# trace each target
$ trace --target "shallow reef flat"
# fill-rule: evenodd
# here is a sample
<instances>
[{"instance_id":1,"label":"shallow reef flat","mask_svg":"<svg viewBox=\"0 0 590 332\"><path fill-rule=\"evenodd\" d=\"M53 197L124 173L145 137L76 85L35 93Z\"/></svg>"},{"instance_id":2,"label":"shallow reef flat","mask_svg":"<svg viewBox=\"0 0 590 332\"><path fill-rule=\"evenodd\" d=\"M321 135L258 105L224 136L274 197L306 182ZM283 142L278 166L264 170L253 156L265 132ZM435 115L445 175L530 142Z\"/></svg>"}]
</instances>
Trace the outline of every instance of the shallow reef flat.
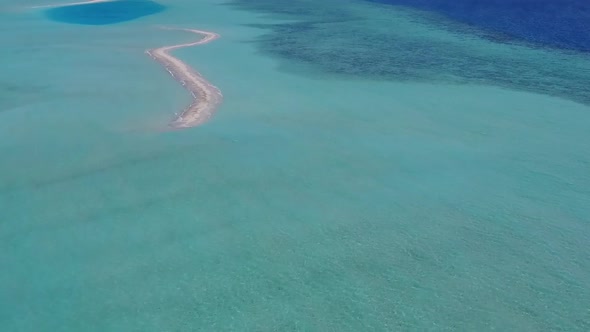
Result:
<instances>
[{"instance_id":1,"label":"shallow reef flat","mask_svg":"<svg viewBox=\"0 0 590 332\"><path fill-rule=\"evenodd\" d=\"M32 6L50 2L26 0L22 11L0 11L0 39L4 42L0 73L0 331L102 331L589 331L590 275L589 231L590 201L590 107L587 101L587 53L514 39L491 38L491 33L426 9L356 0L237 0L161 0L167 10L111 24L70 24L50 19ZM217 105L215 115L201 126L184 130L167 130L171 115L190 105ZM204 78L223 91L223 104L206 102L220 97ZM144 54L159 49L160 63ZM163 30L161 26L206 32Z\"/></svg>"}]
</instances>

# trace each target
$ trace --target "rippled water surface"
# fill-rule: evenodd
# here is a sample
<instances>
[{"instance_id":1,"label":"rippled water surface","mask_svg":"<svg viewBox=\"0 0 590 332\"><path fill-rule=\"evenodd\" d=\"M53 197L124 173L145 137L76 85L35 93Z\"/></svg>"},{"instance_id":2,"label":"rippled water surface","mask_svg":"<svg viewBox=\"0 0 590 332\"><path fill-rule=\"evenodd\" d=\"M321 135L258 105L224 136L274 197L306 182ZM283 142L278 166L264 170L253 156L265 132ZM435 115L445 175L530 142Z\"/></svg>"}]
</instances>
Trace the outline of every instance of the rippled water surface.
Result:
<instances>
[{"instance_id":1,"label":"rippled water surface","mask_svg":"<svg viewBox=\"0 0 590 332\"><path fill-rule=\"evenodd\" d=\"M445 11L450 2L400 1L390 4L359 0L166 0L159 5L146 1L125 1L49 9L30 7L49 3L41 0L5 1L0 1L0 175L0 331L340 331L590 331L590 271L590 130L590 62L587 51L544 41L544 30L533 40L520 36L501 37L502 21L468 0L454 2L463 17ZM159 26L200 29L219 33L222 37L208 44L172 51L221 90L225 100L213 118L203 126L183 131L168 131L167 123L191 102L191 97L161 66L144 53L146 49L194 41L195 35ZM565 0L550 25L568 13ZM489 20L486 27L467 22L474 17Z\"/></svg>"}]
</instances>

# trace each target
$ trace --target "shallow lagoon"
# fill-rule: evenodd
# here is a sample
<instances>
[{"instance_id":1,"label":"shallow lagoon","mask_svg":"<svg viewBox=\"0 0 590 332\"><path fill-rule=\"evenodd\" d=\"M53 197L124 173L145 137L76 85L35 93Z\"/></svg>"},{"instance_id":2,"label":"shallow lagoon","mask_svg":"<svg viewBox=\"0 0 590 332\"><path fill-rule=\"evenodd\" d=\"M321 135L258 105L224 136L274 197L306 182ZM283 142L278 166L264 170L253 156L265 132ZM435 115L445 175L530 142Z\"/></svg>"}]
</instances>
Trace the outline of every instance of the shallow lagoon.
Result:
<instances>
[{"instance_id":1,"label":"shallow lagoon","mask_svg":"<svg viewBox=\"0 0 590 332\"><path fill-rule=\"evenodd\" d=\"M48 20L34 14L2 14L0 37L5 40L7 61L1 62L0 163L0 327L8 331L125 331L204 330L304 331L425 330L588 330L587 304L590 300L588 238L590 141L586 124L590 122L590 108L568 99L486 84L427 82L434 70L424 72L422 83L367 75L351 61L342 65L343 72L320 66L341 44L359 45L329 27L302 37L283 40L309 46L290 58L272 49L276 24L293 24L281 16L238 10L221 1L176 1L168 10L122 24L75 26ZM191 35L151 28L158 24L213 30L223 37L205 47L180 50L177 54L223 90L226 101L210 123L192 130L172 132L161 129L191 99L166 72L144 54L145 49L187 41ZM398 33L420 31L423 40L447 40L490 57L513 50L484 39L462 36L415 21L416 17L353 4L338 8L380 20L383 31L398 23ZM533 65L568 67L550 54L518 47L518 56L535 55Z\"/></svg>"}]
</instances>

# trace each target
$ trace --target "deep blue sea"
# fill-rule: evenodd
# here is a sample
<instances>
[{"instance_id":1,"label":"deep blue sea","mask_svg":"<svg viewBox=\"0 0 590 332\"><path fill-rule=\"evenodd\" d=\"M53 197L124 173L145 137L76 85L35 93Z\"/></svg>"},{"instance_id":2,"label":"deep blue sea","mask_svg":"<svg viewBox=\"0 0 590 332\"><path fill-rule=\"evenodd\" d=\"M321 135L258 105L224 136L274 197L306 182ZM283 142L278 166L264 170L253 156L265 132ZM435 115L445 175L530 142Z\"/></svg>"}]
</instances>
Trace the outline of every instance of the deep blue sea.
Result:
<instances>
[{"instance_id":1,"label":"deep blue sea","mask_svg":"<svg viewBox=\"0 0 590 332\"><path fill-rule=\"evenodd\" d=\"M87 4L75 6L67 6L51 8L46 11L46 14L50 19L67 23L89 25L103 25L119 23L136 19L149 15L158 13L164 10L165 6L149 0L120 0L116 1L99 2L92 4Z\"/></svg>"},{"instance_id":2,"label":"deep blue sea","mask_svg":"<svg viewBox=\"0 0 590 332\"><path fill-rule=\"evenodd\" d=\"M444 15L450 19L492 32L498 37L514 38L541 45L583 51L590 51L590 35L587 28L590 23L590 1L583 0L435 0L368 0L374 2L409 7Z\"/></svg>"}]
</instances>

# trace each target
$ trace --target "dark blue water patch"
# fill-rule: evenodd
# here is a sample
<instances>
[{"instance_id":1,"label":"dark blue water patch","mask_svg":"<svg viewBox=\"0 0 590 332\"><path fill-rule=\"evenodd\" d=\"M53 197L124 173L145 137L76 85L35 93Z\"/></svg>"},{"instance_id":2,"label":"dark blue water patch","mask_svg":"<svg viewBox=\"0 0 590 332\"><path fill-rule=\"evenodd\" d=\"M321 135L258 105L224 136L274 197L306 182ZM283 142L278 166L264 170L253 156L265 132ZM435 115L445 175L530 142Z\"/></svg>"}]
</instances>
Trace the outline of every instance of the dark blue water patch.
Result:
<instances>
[{"instance_id":1,"label":"dark blue water patch","mask_svg":"<svg viewBox=\"0 0 590 332\"><path fill-rule=\"evenodd\" d=\"M165 10L166 7L155 2L147 0L121 0L119 1L113 1L57 7L46 10L45 13L48 18L55 21L73 24L92 25L105 25L118 23L128 21L155 14Z\"/></svg>"},{"instance_id":2,"label":"dark blue water patch","mask_svg":"<svg viewBox=\"0 0 590 332\"><path fill-rule=\"evenodd\" d=\"M365 1L394 5L400 5L441 14L453 20L497 34L496 38L501 40L505 37L547 46L589 52L590 48L590 1L586 0L367 0Z\"/></svg>"}]
</instances>

